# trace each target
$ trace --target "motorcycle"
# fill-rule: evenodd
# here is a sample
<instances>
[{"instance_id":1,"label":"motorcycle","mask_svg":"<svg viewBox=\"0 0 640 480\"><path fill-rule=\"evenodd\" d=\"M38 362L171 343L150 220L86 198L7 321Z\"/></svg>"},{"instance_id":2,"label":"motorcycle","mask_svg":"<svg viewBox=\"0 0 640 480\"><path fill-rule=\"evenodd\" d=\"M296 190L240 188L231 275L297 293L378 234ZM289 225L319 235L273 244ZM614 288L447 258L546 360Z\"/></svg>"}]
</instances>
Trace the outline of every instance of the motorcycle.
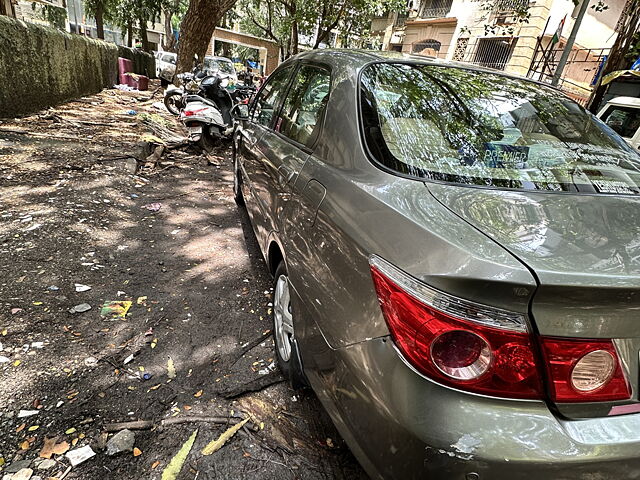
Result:
<instances>
[{"instance_id":1,"label":"motorcycle","mask_svg":"<svg viewBox=\"0 0 640 480\"><path fill-rule=\"evenodd\" d=\"M164 101L165 106L170 113L177 116L186 105L186 95L198 94L200 88L199 83L206 75L202 72L198 71L198 69L194 69L194 71L180 74L176 76L184 86L177 86L173 84L168 87L165 92Z\"/></svg>"},{"instance_id":2,"label":"motorcycle","mask_svg":"<svg viewBox=\"0 0 640 480\"><path fill-rule=\"evenodd\" d=\"M208 76L201 80L198 94L185 94L184 99L185 105L180 114L180 119L189 132L189 138L192 142L197 143L205 150L210 150L216 142L231 137L234 125L231 110L234 105L233 99L227 90L228 78L219 76Z\"/></svg>"}]
</instances>

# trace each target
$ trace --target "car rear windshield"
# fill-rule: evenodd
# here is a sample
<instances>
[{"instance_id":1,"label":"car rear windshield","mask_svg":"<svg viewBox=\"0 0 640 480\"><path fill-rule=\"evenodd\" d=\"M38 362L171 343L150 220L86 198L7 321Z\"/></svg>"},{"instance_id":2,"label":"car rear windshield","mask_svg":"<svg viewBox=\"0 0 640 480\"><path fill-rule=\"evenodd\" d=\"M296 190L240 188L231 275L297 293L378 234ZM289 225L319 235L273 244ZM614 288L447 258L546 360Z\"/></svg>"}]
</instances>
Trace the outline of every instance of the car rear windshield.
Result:
<instances>
[{"instance_id":1,"label":"car rear windshield","mask_svg":"<svg viewBox=\"0 0 640 480\"><path fill-rule=\"evenodd\" d=\"M384 168L407 176L467 185L512 189L636 195L640 193L640 156L610 128L576 103L550 88L534 83L497 74L436 65L393 63L378 63L366 66L361 75L361 115L365 141L375 161Z\"/></svg>"},{"instance_id":2,"label":"car rear windshield","mask_svg":"<svg viewBox=\"0 0 640 480\"><path fill-rule=\"evenodd\" d=\"M231 74L236 73L232 62L218 59L209 58L205 58L205 66L215 71L220 71L224 73L228 73Z\"/></svg>"}]
</instances>

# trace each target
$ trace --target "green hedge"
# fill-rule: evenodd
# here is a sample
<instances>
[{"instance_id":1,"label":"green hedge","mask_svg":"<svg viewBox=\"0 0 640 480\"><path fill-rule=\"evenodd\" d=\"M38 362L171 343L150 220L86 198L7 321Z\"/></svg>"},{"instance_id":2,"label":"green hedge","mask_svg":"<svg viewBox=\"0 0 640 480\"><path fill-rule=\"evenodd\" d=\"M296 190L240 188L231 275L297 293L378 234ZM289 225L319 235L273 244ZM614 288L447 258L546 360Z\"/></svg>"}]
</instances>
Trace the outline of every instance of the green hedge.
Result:
<instances>
[{"instance_id":1,"label":"green hedge","mask_svg":"<svg viewBox=\"0 0 640 480\"><path fill-rule=\"evenodd\" d=\"M139 58L134 64L138 73L154 73L155 69L154 59L151 55L82 36L69 34L47 27L20 21L4 16L0 16L0 117L13 117L32 112L76 98L96 93L107 87L112 87L117 81L117 59L120 51L127 54L127 58Z\"/></svg>"}]
</instances>

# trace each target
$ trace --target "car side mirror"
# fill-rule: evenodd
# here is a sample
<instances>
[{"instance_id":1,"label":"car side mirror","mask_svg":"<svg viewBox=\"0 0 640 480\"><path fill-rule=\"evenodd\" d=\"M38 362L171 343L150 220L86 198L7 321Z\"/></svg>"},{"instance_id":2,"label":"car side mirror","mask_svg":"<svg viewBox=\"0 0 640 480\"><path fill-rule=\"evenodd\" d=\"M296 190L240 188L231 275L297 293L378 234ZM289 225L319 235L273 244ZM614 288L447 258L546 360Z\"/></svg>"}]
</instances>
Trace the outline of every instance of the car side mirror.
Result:
<instances>
[{"instance_id":1,"label":"car side mirror","mask_svg":"<svg viewBox=\"0 0 640 480\"><path fill-rule=\"evenodd\" d=\"M248 120L249 118L249 106L246 104L237 104L231 109L231 113L234 119L239 120Z\"/></svg>"}]
</instances>

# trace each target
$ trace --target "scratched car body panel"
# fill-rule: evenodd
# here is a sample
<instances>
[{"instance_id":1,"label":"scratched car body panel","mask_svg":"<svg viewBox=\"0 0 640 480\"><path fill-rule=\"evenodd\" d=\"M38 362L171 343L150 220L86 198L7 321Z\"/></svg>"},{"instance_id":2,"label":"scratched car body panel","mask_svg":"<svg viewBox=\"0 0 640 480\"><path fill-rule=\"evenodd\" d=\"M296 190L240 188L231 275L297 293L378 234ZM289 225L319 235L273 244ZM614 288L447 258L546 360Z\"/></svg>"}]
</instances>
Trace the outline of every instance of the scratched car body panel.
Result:
<instances>
[{"instance_id":1,"label":"scratched car body panel","mask_svg":"<svg viewBox=\"0 0 640 480\"><path fill-rule=\"evenodd\" d=\"M640 478L640 412L638 385L640 254L640 158L617 134L560 93L539 84L494 72L410 56L334 50L304 53L282 64L258 93L234 137L234 170L238 200L245 204L263 254L276 282L274 323L278 360L294 383L309 382L353 452L372 478L497 479L553 478L564 479Z\"/></svg>"}]
</instances>

